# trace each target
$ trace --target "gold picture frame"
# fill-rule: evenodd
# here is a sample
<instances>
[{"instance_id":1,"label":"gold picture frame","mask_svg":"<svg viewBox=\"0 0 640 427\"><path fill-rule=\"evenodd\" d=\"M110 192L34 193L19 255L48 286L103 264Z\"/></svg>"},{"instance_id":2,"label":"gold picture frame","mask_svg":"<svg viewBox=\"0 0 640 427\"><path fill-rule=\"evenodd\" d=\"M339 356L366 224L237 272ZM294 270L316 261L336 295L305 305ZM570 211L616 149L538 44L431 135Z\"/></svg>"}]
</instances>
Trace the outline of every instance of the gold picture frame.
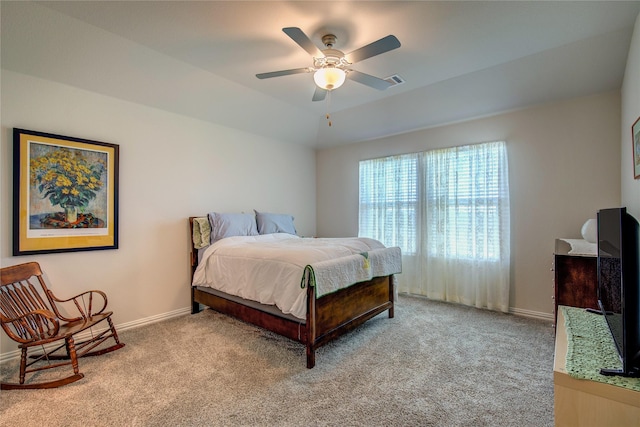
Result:
<instances>
[{"instance_id":1,"label":"gold picture frame","mask_svg":"<svg viewBox=\"0 0 640 427\"><path fill-rule=\"evenodd\" d=\"M632 146L633 150L632 157L633 161L634 179L640 179L640 117L634 122L631 129L632 133Z\"/></svg>"},{"instance_id":2,"label":"gold picture frame","mask_svg":"<svg viewBox=\"0 0 640 427\"><path fill-rule=\"evenodd\" d=\"M118 198L119 176L119 145L59 135L14 128L13 137L13 158L14 162L13 177L13 256L49 253L110 249L118 249Z\"/></svg>"}]
</instances>

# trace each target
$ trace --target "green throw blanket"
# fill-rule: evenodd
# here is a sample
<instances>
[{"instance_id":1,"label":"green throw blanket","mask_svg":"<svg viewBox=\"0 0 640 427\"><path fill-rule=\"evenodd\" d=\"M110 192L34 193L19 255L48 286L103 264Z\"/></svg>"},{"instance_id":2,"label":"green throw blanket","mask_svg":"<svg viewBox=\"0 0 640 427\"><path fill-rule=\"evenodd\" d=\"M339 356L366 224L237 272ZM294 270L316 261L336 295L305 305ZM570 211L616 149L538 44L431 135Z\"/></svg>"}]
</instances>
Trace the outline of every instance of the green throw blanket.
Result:
<instances>
[{"instance_id":1,"label":"green throw blanket","mask_svg":"<svg viewBox=\"0 0 640 427\"><path fill-rule=\"evenodd\" d=\"M567 307L561 307L564 315L567 334L567 347L566 370L571 377L591 380L640 391L640 378L628 378L620 376L604 376L599 373L601 368L620 369L622 365L604 317L597 314L590 313L581 308Z\"/></svg>"}]
</instances>

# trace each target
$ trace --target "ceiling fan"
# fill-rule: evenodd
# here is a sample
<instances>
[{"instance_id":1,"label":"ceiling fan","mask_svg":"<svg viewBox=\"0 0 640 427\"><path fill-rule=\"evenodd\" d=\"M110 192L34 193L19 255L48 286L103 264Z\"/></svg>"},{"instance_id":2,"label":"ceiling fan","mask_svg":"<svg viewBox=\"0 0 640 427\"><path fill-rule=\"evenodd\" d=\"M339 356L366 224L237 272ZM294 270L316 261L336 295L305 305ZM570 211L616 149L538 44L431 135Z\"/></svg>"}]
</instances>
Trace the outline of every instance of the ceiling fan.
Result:
<instances>
[{"instance_id":1,"label":"ceiling fan","mask_svg":"<svg viewBox=\"0 0 640 427\"><path fill-rule=\"evenodd\" d=\"M367 45L346 54L334 48L336 41L336 36L332 34L326 34L322 38L325 49L319 49L301 29L296 27L283 28L283 32L312 56L313 66L307 67L256 74L256 78L263 79L302 73L314 73L314 79L316 87L312 100L317 101L324 100L328 92L338 88L343 84L346 78L379 90L384 90L393 84L380 78L351 69L350 66L355 63L392 50L401 46L399 41L394 35L389 35Z\"/></svg>"}]
</instances>

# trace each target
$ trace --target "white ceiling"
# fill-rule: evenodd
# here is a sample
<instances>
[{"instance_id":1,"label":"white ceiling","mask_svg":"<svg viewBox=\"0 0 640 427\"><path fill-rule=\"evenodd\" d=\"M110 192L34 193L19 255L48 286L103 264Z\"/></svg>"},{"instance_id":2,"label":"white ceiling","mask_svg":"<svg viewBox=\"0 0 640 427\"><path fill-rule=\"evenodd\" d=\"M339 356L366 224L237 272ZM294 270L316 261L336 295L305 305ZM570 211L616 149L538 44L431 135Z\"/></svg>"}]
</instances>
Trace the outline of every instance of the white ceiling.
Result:
<instances>
[{"instance_id":1,"label":"white ceiling","mask_svg":"<svg viewBox=\"0 0 640 427\"><path fill-rule=\"evenodd\" d=\"M633 24L640 11L640 1L518 1L508 2L486 1L461 2L385 1L300 2L280 1L109 1L13 2L1 2L1 68L39 77L285 141L319 148L376 138L558 100L621 88ZM384 78L397 73L407 82L381 92L350 80L332 94L329 102L311 102L314 86L311 73L260 80L254 74L312 65L309 54L282 32L282 27L300 27L321 48L320 36L330 32L338 37L336 48L347 53L392 33L402 42L400 48L355 64L353 69ZM324 116L329 110L333 125L329 127Z\"/></svg>"}]
</instances>

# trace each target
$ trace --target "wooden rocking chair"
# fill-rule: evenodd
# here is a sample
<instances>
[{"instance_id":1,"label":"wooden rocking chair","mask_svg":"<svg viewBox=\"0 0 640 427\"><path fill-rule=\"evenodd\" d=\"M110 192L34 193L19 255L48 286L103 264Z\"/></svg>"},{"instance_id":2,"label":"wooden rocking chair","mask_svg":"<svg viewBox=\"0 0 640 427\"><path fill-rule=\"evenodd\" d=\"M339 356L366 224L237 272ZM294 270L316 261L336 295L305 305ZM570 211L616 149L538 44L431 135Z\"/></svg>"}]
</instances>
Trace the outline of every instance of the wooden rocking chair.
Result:
<instances>
[{"instance_id":1,"label":"wooden rocking chair","mask_svg":"<svg viewBox=\"0 0 640 427\"><path fill-rule=\"evenodd\" d=\"M0 322L3 329L11 339L19 343L21 354L19 383L1 383L1 390L18 389L52 388L75 382L85 376L79 372L78 358L103 354L122 348L125 344L120 342L111 319L112 312L106 312L107 298L105 292L94 290L87 291L68 299L59 299L48 289L42 276L42 272L37 261L1 268L0 305ZM25 383L25 375L70 364L74 374L63 378L41 382ZM87 331L104 320L108 321L108 328L100 332ZM27 350L40 345L42 353L30 356L31 361L27 363ZM93 350L109 338L114 338L115 344L106 348ZM74 335L85 331L81 341L75 342ZM76 312L68 318L66 311ZM96 310L94 306L103 306Z\"/></svg>"}]
</instances>

